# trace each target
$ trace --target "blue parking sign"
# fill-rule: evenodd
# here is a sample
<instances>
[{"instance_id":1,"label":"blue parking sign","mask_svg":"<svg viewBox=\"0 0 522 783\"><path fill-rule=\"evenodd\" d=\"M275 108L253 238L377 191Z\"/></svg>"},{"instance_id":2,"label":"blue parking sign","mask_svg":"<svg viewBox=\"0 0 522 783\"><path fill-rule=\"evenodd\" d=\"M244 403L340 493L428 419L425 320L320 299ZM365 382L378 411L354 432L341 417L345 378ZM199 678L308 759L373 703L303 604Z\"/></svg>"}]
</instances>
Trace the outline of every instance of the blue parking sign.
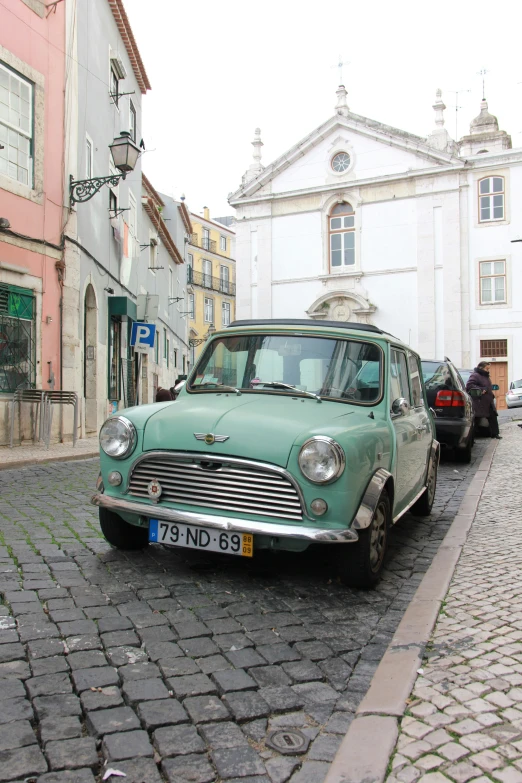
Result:
<instances>
[{"instance_id":1,"label":"blue parking sign","mask_svg":"<svg viewBox=\"0 0 522 783\"><path fill-rule=\"evenodd\" d=\"M140 322L134 322L132 326L130 344L137 352L148 352L148 350L154 346L156 328L155 324L144 323Z\"/></svg>"}]
</instances>

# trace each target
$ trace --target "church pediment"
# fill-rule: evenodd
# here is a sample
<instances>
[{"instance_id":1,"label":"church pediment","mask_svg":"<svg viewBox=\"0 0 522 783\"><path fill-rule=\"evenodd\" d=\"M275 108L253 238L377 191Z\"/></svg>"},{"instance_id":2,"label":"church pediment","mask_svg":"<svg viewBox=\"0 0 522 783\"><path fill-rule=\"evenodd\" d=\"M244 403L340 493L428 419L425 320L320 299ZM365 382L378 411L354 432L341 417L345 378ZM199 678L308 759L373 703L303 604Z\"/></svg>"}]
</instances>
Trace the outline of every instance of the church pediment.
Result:
<instances>
[{"instance_id":1,"label":"church pediment","mask_svg":"<svg viewBox=\"0 0 522 783\"><path fill-rule=\"evenodd\" d=\"M338 183L341 187L376 178L386 179L406 173L444 167L462 168L463 162L448 153L432 148L425 139L353 113L348 112L346 116L337 114L290 149L229 197L229 201L232 205L241 203L243 199L253 197L269 189L271 194L321 187ZM342 169L336 171L332 164L336 154L344 151L349 159L348 167L343 171L343 162L334 162Z\"/></svg>"}]
</instances>

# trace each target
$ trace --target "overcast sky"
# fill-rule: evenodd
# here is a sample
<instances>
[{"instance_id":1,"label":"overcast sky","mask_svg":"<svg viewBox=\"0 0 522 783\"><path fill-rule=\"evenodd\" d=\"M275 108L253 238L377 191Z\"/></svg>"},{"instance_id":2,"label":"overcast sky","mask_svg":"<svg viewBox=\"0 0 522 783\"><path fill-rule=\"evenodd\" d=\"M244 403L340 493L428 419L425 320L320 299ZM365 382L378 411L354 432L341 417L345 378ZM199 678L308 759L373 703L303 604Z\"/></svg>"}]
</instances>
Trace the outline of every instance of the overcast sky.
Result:
<instances>
[{"instance_id":1,"label":"overcast sky","mask_svg":"<svg viewBox=\"0 0 522 783\"><path fill-rule=\"evenodd\" d=\"M446 105L446 128L455 136L455 90L472 90L459 95L459 137L469 132L469 121L479 113L482 85L478 72L485 67L488 109L499 118L500 128L511 134L514 147L522 146L522 87L520 3L512 0L497 3L481 0L404 0L400 4L382 0L330 0L320 3L303 0L196 0L123 0L153 89L143 99L143 134L147 148L142 167L156 188L178 198L184 192L190 209L199 213L207 205L214 216L233 214L226 197L240 185L241 176L251 163L254 128L261 127L265 166L335 113L339 53L348 62L343 75L351 111L425 137L434 127L433 105L437 87L441 87Z\"/></svg>"}]
</instances>

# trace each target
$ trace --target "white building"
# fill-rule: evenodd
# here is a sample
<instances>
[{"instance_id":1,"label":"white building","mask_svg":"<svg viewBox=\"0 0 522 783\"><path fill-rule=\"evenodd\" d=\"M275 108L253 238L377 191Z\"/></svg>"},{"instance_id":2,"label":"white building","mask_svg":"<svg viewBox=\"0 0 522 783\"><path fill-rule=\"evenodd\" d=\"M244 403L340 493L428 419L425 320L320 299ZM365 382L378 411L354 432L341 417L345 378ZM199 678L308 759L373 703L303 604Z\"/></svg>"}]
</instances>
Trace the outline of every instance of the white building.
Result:
<instances>
[{"instance_id":1,"label":"white building","mask_svg":"<svg viewBox=\"0 0 522 783\"><path fill-rule=\"evenodd\" d=\"M271 164L262 167L260 130L253 139L254 159L240 187L228 200L236 208L237 318L307 318L373 323L413 346L424 358L450 357L458 367L474 367L482 357L496 360L494 378L503 388L508 379L522 378L522 244L510 244L522 234L519 216L522 208L522 149L512 150L510 136L500 130L483 99L479 116L471 123L470 134L455 143L444 127L444 105L438 90L435 105L435 130L425 139L350 112L344 86L338 87L335 114Z\"/></svg>"}]
</instances>

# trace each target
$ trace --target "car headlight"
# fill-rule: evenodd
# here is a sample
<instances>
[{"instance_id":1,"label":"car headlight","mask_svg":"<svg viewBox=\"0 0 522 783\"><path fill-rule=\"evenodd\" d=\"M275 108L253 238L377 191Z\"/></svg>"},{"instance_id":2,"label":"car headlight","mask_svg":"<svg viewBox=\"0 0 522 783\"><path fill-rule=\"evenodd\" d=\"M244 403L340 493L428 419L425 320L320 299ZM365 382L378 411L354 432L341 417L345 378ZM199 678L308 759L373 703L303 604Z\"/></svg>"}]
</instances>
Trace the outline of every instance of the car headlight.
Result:
<instances>
[{"instance_id":1,"label":"car headlight","mask_svg":"<svg viewBox=\"0 0 522 783\"><path fill-rule=\"evenodd\" d=\"M299 466L304 476L313 483L322 484L333 481L341 475L345 466L345 456L342 448L337 442L327 436L316 436L305 442L301 448L298 460Z\"/></svg>"},{"instance_id":2,"label":"car headlight","mask_svg":"<svg viewBox=\"0 0 522 783\"><path fill-rule=\"evenodd\" d=\"M136 430L133 424L129 420L122 416L116 416L106 420L101 429L100 434L100 445L104 452L109 456L116 459L122 459L128 457L134 449L136 444L137 436Z\"/></svg>"}]
</instances>

